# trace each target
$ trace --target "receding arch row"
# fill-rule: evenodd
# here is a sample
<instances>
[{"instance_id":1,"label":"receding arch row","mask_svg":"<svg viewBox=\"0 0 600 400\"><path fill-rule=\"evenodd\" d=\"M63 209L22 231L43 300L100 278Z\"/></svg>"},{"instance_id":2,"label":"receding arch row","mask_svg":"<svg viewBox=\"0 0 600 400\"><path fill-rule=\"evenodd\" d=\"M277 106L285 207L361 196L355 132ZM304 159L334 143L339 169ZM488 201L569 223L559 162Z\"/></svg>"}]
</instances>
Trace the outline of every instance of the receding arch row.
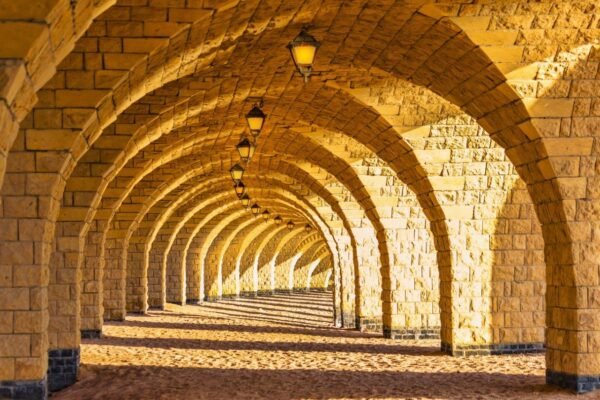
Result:
<instances>
[{"instance_id":1,"label":"receding arch row","mask_svg":"<svg viewBox=\"0 0 600 400\"><path fill-rule=\"evenodd\" d=\"M207 196L211 196L217 200L218 201L219 200L218 191L218 187L215 187L214 183L211 183L210 188L211 189L207 189ZM232 189L227 178L223 178L224 185L222 185L223 189L221 190L225 191L225 193L230 195L233 196ZM237 206L240 202L235 198L234 199Z\"/></svg>"},{"instance_id":2,"label":"receding arch row","mask_svg":"<svg viewBox=\"0 0 600 400\"><path fill-rule=\"evenodd\" d=\"M232 189L229 187L227 187L227 190L230 191Z\"/></svg>"}]
</instances>

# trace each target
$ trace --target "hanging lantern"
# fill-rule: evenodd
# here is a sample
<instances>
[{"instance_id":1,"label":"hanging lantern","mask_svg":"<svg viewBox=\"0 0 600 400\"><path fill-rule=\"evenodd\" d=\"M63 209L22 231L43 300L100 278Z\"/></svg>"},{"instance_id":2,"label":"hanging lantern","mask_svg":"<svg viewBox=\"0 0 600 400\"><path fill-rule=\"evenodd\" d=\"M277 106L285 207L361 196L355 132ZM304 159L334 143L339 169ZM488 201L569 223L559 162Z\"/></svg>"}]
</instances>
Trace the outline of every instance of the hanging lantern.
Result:
<instances>
[{"instance_id":1,"label":"hanging lantern","mask_svg":"<svg viewBox=\"0 0 600 400\"><path fill-rule=\"evenodd\" d=\"M293 230L295 225L293 221L290 220L287 224L287 227L290 231Z\"/></svg>"},{"instance_id":2,"label":"hanging lantern","mask_svg":"<svg viewBox=\"0 0 600 400\"><path fill-rule=\"evenodd\" d=\"M275 224L280 225L282 223L282 219L278 214L274 219Z\"/></svg>"},{"instance_id":3,"label":"hanging lantern","mask_svg":"<svg viewBox=\"0 0 600 400\"><path fill-rule=\"evenodd\" d=\"M248 138L244 138L238 143L236 147L240 155L240 157L242 161L247 163L252 157L255 151L255 146Z\"/></svg>"},{"instance_id":4,"label":"hanging lantern","mask_svg":"<svg viewBox=\"0 0 600 400\"><path fill-rule=\"evenodd\" d=\"M313 63L318 49L320 44L314 37L307 33L304 28L297 37L288 44L287 48L290 50L292 58L298 70L303 77L305 82L309 82L313 67Z\"/></svg>"},{"instance_id":5,"label":"hanging lantern","mask_svg":"<svg viewBox=\"0 0 600 400\"><path fill-rule=\"evenodd\" d=\"M248 113L246 116L247 123L249 128L251 132L254 136L258 136L263 127L266 116L258 105L255 105Z\"/></svg>"},{"instance_id":6,"label":"hanging lantern","mask_svg":"<svg viewBox=\"0 0 600 400\"><path fill-rule=\"evenodd\" d=\"M244 174L244 169L241 165L237 164L236 164L230 169L230 173L234 183L238 183L241 182Z\"/></svg>"},{"instance_id":7,"label":"hanging lantern","mask_svg":"<svg viewBox=\"0 0 600 400\"><path fill-rule=\"evenodd\" d=\"M256 217L260 211L260 206L256 203L251 206L251 210L252 214Z\"/></svg>"},{"instance_id":8,"label":"hanging lantern","mask_svg":"<svg viewBox=\"0 0 600 400\"><path fill-rule=\"evenodd\" d=\"M236 195L241 198L244 194L246 190L246 188L242 181L235 183L234 188Z\"/></svg>"},{"instance_id":9,"label":"hanging lantern","mask_svg":"<svg viewBox=\"0 0 600 400\"><path fill-rule=\"evenodd\" d=\"M270 217L270 212L267 210L265 210L262 214L263 219L265 222L269 222L268 221Z\"/></svg>"},{"instance_id":10,"label":"hanging lantern","mask_svg":"<svg viewBox=\"0 0 600 400\"><path fill-rule=\"evenodd\" d=\"M246 193L240 197L241 202L243 206L244 207L248 207L250 201L250 197Z\"/></svg>"},{"instance_id":11,"label":"hanging lantern","mask_svg":"<svg viewBox=\"0 0 600 400\"><path fill-rule=\"evenodd\" d=\"M310 233L312 229L312 226L310 224L306 224L304 228L305 230L305 232Z\"/></svg>"}]
</instances>

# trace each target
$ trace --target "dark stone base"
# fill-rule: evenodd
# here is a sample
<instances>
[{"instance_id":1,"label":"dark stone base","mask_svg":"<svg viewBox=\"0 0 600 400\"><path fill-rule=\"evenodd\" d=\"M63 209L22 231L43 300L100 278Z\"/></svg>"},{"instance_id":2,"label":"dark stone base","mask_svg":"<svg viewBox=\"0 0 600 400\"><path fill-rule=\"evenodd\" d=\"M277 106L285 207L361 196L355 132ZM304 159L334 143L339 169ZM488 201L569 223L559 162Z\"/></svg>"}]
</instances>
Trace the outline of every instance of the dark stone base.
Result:
<instances>
[{"instance_id":1,"label":"dark stone base","mask_svg":"<svg viewBox=\"0 0 600 400\"><path fill-rule=\"evenodd\" d=\"M80 349L55 349L49 351L49 363L47 380L48 382L48 389L51 391L57 391L73 384L76 382L80 361Z\"/></svg>"},{"instance_id":2,"label":"dark stone base","mask_svg":"<svg viewBox=\"0 0 600 400\"><path fill-rule=\"evenodd\" d=\"M159 311L163 311L165 310L165 306L163 305L159 306L151 306L150 305L149 310Z\"/></svg>"},{"instance_id":3,"label":"dark stone base","mask_svg":"<svg viewBox=\"0 0 600 400\"><path fill-rule=\"evenodd\" d=\"M355 327L355 321L354 314L348 313L342 313L341 316L341 325L343 328L354 329Z\"/></svg>"},{"instance_id":4,"label":"dark stone base","mask_svg":"<svg viewBox=\"0 0 600 400\"><path fill-rule=\"evenodd\" d=\"M293 294L294 292L293 290L287 289L274 289L271 294L281 294L286 295Z\"/></svg>"},{"instance_id":5,"label":"dark stone base","mask_svg":"<svg viewBox=\"0 0 600 400\"><path fill-rule=\"evenodd\" d=\"M356 328L362 332L375 332L379 333L383 331L383 324L381 318L371 317L356 317Z\"/></svg>"},{"instance_id":6,"label":"dark stone base","mask_svg":"<svg viewBox=\"0 0 600 400\"><path fill-rule=\"evenodd\" d=\"M579 394L585 393L600 389L600 376L598 375L589 376L581 375L574 375L566 373L546 370L546 382L549 384L554 385L571 390Z\"/></svg>"},{"instance_id":7,"label":"dark stone base","mask_svg":"<svg viewBox=\"0 0 600 400\"><path fill-rule=\"evenodd\" d=\"M545 351L545 347L543 343L507 344L491 344L462 346L453 346L447 343L441 343L441 351L447 354L454 356L492 355L524 354L531 353L540 353Z\"/></svg>"},{"instance_id":8,"label":"dark stone base","mask_svg":"<svg viewBox=\"0 0 600 400\"><path fill-rule=\"evenodd\" d=\"M128 311L127 314L130 315L146 315L147 313L147 311Z\"/></svg>"},{"instance_id":9,"label":"dark stone base","mask_svg":"<svg viewBox=\"0 0 600 400\"><path fill-rule=\"evenodd\" d=\"M219 297L222 299L239 299L239 296L236 294L226 294Z\"/></svg>"},{"instance_id":10,"label":"dark stone base","mask_svg":"<svg viewBox=\"0 0 600 400\"><path fill-rule=\"evenodd\" d=\"M248 298L254 298L258 296L258 293L253 291L246 291L244 292L240 292L239 296L241 297Z\"/></svg>"},{"instance_id":11,"label":"dark stone base","mask_svg":"<svg viewBox=\"0 0 600 400\"><path fill-rule=\"evenodd\" d=\"M45 378L39 381L0 381L0 399L38 400L44 400L48 398L47 380Z\"/></svg>"},{"instance_id":12,"label":"dark stone base","mask_svg":"<svg viewBox=\"0 0 600 400\"><path fill-rule=\"evenodd\" d=\"M100 339L102 336L102 331L98 329L99 330L84 330L80 331L81 333L81 339Z\"/></svg>"},{"instance_id":13,"label":"dark stone base","mask_svg":"<svg viewBox=\"0 0 600 400\"><path fill-rule=\"evenodd\" d=\"M275 294L275 292L270 290L259 290L258 292L257 290L257 295L260 296L270 296L274 294Z\"/></svg>"},{"instance_id":14,"label":"dark stone base","mask_svg":"<svg viewBox=\"0 0 600 400\"><path fill-rule=\"evenodd\" d=\"M306 292L314 292L321 293L328 292L328 289L326 288L310 288L312 289L307 289Z\"/></svg>"},{"instance_id":15,"label":"dark stone base","mask_svg":"<svg viewBox=\"0 0 600 400\"><path fill-rule=\"evenodd\" d=\"M397 340L402 339L408 340L431 339L440 339L440 328L392 328L383 326L383 333L384 337Z\"/></svg>"},{"instance_id":16,"label":"dark stone base","mask_svg":"<svg viewBox=\"0 0 600 400\"><path fill-rule=\"evenodd\" d=\"M220 296L206 296L204 301L209 302L216 302L222 300L222 297Z\"/></svg>"},{"instance_id":17,"label":"dark stone base","mask_svg":"<svg viewBox=\"0 0 600 400\"><path fill-rule=\"evenodd\" d=\"M188 298L187 300L186 298L186 304L191 305L199 304L200 302L200 300L196 299L192 299Z\"/></svg>"}]
</instances>

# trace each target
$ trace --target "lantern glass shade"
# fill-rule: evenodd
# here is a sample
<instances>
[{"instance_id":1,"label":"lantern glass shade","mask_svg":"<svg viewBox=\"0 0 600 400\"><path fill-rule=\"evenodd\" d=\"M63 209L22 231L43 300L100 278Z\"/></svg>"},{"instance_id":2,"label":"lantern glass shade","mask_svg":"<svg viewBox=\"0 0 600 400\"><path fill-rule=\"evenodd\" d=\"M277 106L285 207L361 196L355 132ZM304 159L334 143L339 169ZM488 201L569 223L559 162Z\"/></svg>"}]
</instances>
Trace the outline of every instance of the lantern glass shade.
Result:
<instances>
[{"instance_id":1,"label":"lantern glass shade","mask_svg":"<svg viewBox=\"0 0 600 400\"><path fill-rule=\"evenodd\" d=\"M263 112L259 107L255 105L248 113L246 116L247 123L250 130L254 135L258 135L262 129L266 116Z\"/></svg>"},{"instance_id":2,"label":"lantern glass shade","mask_svg":"<svg viewBox=\"0 0 600 400\"><path fill-rule=\"evenodd\" d=\"M305 230L307 233L311 232L312 228L313 227L309 224L306 224L305 226Z\"/></svg>"},{"instance_id":3,"label":"lantern glass shade","mask_svg":"<svg viewBox=\"0 0 600 400\"><path fill-rule=\"evenodd\" d=\"M243 196L246 190L246 188L242 181L235 183L234 187L236 195L239 197Z\"/></svg>"},{"instance_id":4,"label":"lantern glass shade","mask_svg":"<svg viewBox=\"0 0 600 400\"><path fill-rule=\"evenodd\" d=\"M251 206L251 210L254 216L257 216L260 210L260 206L256 203Z\"/></svg>"},{"instance_id":5,"label":"lantern glass shade","mask_svg":"<svg viewBox=\"0 0 600 400\"><path fill-rule=\"evenodd\" d=\"M230 169L230 173L232 178L235 183L241 182L242 179L244 174L244 169L241 165L237 164L236 164Z\"/></svg>"},{"instance_id":6,"label":"lantern glass shade","mask_svg":"<svg viewBox=\"0 0 600 400\"><path fill-rule=\"evenodd\" d=\"M248 162L253 155L255 150L255 146L254 145L248 138L244 138L238 143L236 147L240 155L240 157L244 162Z\"/></svg>"},{"instance_id":7,"label":"lantern glass shade","mask_svg":"<svg viewBox=\"0 0 600 400\"><path fill-rule=\"evenodd\" d=\"M250 201L250 196L249 198L248 194L243 194L240 199L243 206L246 207L248 206Z\"/></svg>"},{"instance_id":8,"label":"lantern glass shade","mask_svg":"<svg viewBox=\"0 0 600 400\"><path fill-rule=\"evenodd\" d=\"M307 82L312 72L313 65L317 50L321 44L317 40L303 29L299 35L287 45L297 69L304 77L305 82Z\"/></svg>"},{"instance_id":9,"label":"lantern glass shade","mask_svg":"<svg viewBox=\"0 0 600 400\"><path fill-rule=\"evenodd\" d=\"M290 230L293 230L295 225L293 221L289 221L287 224L287 228Z\"/></svg>"},{"instance_id":10,"label":"lantern glass shade","mask_svg":"<svg viewBox=\"0 0 600 400\"><path fill-rule=\"evenodd\" d=\"M274 222L278 225L281 224L282 220L282 219L279 215L274 218Z\"/></svg>"},{"instance_id":11,"label":"lantern glass shade","mask_svg":"<svg viewBox=\"0 0 600 400\"><path fill-rule=\"evenodd\" d=\"M270 217L270 212L267 210L265 210L262 214L262 216L265 222L269 222L268 221Z\"/></svg>"}]
</instances>

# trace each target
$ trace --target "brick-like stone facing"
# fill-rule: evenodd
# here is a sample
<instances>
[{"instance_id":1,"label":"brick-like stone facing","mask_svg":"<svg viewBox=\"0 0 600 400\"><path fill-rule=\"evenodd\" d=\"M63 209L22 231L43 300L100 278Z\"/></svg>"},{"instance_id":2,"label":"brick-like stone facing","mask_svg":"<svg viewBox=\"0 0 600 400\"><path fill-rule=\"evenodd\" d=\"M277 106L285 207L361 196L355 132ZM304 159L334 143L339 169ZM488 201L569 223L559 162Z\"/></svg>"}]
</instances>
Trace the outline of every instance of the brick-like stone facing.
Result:
<instances>
[{"instance_id":1,"label":"brick-like stone facing","mask_svg":"<svg viewBox=\"0 0 600 400\"><path fill-rule=\"evenodd\" d=\"M540 353L545 351L545 345L542 343L526 343L504 344L487 344L463 346L455 346L442 342L441 345L441 351L452 356L464 356L487 355L525 354L530 353Z\"/></svg>"},{"instance_id":2,"label":"brick-like stone facing","mask_svg":"<svg viewBox=\"0 0 600 400\"><path fill-rule=\"evenodd\" d=\"M241 291L239 295L240 297L249 298L254 298L258 296L258 293L254 291Z\"/></svg>"},{"instance_id":3,"label":"brick-like stone facing","mask_svg":"<svg viewBox=\"0 0 600 400\"><path fill-rule=\"evenodd\" d=\"M49 362L47 379L48 385L48 389L51 391L56 391L62 389L75 383L77 379L77 376L80 363L80 349L55 349L49 351Z\"/></svg>"},{"instance_id":4,"label":"brick-like stone facing","mask_svg":"<svg viewBox=\"0 0 600 400\"><path fill-rule=\"evenodd\" d=\"M440 339L440 328L408 328L396 329L383 326L383 331L384 337L396 340L400 340L402 339L407 340L430 339Z\"/></svg>"},{"instance_id":5,"label":"brick-like stone facing","mask_svg":"<svg viewBox=\"0 0 600 400\"><path fill-rule=\"evenodd\" d=\"M363 317L356 317L356 328L362 332L375 332L379 333L383 331L383 324L381 318L375 318L371 317L367 318Z\"/></svg>"},{"instance_id":6,"label":"brick-like stone facing","mask_svg":"<svg viewBox=\"0 0 600 400\"><path fill-rule=\"evenodd\" d=\"M571 390L579 394L585 393L600 389L600 376L598 375L589 376L583 375L574 375L561 372L557 372L550 370L546 370L546 381L547 383Z\"/></svg>"},{"instance_id":7,"label":"brick-like stone facing","mask_svg":"<svg viewBox=\"0 0 600 400\"><path fill-rule=\"evenodd\" d=\"M48 391L46 378L39 381L0 381L0 399L38 400L42 400L47 399Z\"/></svg>"},{"instance_id":8,"label":"brick-like stone facing","mask_svg":"<svg viewBox=\"0 0 600 400\"><path fill-rule=\"evenodd\" d=\"M81 339L98 339L102 337L102 333L101 330L82 330L81 333Z\"/></svg>"}]
</instances>

